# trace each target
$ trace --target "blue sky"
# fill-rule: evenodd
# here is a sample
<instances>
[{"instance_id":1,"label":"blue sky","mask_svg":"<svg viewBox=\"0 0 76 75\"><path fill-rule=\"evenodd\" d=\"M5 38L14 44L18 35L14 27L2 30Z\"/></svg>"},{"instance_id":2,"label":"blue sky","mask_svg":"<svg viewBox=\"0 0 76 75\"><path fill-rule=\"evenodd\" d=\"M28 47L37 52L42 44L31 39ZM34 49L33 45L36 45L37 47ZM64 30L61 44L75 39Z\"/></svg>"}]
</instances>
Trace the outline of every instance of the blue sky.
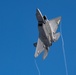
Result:
<instances>
[{"instance_id":1,"label":"blue sky","mask_svg":"<svg viewBox=\"0 0 76 75\"><path fill-rule=\"evenodd\" d=\"M35 65L35 60L34 56L35 48L33 47L33 43L37 41L38 37L38 33L37 22L35 14L36 12L36 8L39 8L43 14L43 15L47 15L48 19L51 19L60 16L62 16L62 22L61 20L62 28L62 32L64 40L65 50L67 62L68 70L69 75L76 75L76 32L76 1L74 0L0 0L0 75L38 75L38 73L37 69ZM61 36L60 39L55 43L54 43L52 47L50 47L49 53L47 59L46 58L43 62L42 58L42 54L37 58L36 59L37 63L41 73L41 75L66 75L65 69L64 58L63 59L62 45Z\"/></svg>"}]
</instances>

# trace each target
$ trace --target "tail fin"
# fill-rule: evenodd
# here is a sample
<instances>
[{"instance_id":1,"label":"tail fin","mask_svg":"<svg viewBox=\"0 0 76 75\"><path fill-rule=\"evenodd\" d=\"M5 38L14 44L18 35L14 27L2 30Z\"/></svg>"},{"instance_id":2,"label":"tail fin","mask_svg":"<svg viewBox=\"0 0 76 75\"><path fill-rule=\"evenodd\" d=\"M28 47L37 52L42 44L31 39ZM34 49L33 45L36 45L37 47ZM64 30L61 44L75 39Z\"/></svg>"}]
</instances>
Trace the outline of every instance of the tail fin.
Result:
<instances>
[{"instance_id":1,"label":"tail fin","mask_svg":"<svg viewBox=\"0 0 76 75\"><path fill-rule=\"evenodd\" d=\"M59 32L55 34L54 35L54 42L55 42L59 39L60 35L60 32Z\"/></svg>"}]
</instances>

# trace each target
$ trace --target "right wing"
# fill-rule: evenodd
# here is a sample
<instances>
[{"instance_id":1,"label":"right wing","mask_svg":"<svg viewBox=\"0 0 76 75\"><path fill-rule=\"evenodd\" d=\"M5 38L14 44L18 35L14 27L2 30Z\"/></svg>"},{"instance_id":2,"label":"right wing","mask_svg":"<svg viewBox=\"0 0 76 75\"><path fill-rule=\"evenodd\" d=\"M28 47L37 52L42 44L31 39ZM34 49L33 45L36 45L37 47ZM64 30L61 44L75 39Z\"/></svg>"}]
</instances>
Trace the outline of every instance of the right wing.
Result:
<instances>
[{"instance_id":1,"label":"right wing","mask_svg":"<svg viewBox=\"0 0 76 75\"><path fill-rule=\"evenodd\" d=\"M51 30L55 33L56 32L61 19L61 17L56 18L54 19L49 21L49 26L50 24Z\"/></svg>"},{"instance_id":2,"label":"right wing","mask_svg":"<svg viewBox=\"0 0 76 75\"><path fill-rule=\"evenodd\" d=\"M38 57L40 53L44 50L44 45L40 38L38 38L37 47L36 48L35 55L33 56Z\"/></svg>"}]
</instances>

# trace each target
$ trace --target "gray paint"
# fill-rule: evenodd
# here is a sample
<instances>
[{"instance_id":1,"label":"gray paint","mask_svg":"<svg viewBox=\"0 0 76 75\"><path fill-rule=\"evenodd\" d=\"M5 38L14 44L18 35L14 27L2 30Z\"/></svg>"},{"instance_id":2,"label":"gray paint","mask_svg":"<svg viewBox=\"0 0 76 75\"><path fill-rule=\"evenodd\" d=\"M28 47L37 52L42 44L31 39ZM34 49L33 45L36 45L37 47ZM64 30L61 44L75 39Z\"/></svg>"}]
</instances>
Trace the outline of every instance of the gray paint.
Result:
<instances>
[{"instance_id":1,"label":"gray paint","mask_svg":"<svg viewBox=\"0 0 76 75\"><path fill-rule=\"evenodd\" d=\"M38 41L36 47L35 56L34 54L35 58L38 57L41 52L44 51L43 59L45 59L48 54L49 47L51 46L53 42L55 42L59 39L60 35L59 31L57 34L56 32L58 28L59 22L60 24L61 17L60 17L50 20L47 19L45 15L43 18L42 14L38 8L36 11L36 17L38 21L38 25L39 35ZM46 19L44 19L45 16Z\"/></svg>"}]
</instances>

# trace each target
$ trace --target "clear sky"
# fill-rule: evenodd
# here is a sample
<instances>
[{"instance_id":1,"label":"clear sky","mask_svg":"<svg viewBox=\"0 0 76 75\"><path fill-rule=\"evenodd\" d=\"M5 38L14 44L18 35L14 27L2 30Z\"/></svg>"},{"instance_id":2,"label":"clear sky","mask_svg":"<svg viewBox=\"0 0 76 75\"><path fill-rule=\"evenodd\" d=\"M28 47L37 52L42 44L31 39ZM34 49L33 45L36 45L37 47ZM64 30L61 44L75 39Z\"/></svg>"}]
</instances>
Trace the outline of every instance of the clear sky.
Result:
<instances>
[{"instance_id":1,"label":"clear sky","mask_svg":"<svg viewBox=\"0 0 76 75\"><path fill-rule=\"evenodd\" d=\"M37 41L38 37L38 29L37 22L35 14L36 12L36 8L39 8L43 14L43 15L47 15L48 19L51 19L60 16L62 16L62 22L61 20L62 28L62 32L64 40L65 50L67 62L68 70L69 75L76 75L76 1L74 0L0 0L0 75L38 75L38 73L37 69L35 65L35 61L34 55L35 49L33 45L33 43ZM43 61L42 58L42 54L37 58L36 59L37 63L41 73L41 75L64 75L66 74L65 70L64 57L63 59L62 45L61 36L58 41L51 46L53 47L50 47L49 53L47 58ZM60 32L60 29L59 30Z\"/></svg>"}]
</instances>

